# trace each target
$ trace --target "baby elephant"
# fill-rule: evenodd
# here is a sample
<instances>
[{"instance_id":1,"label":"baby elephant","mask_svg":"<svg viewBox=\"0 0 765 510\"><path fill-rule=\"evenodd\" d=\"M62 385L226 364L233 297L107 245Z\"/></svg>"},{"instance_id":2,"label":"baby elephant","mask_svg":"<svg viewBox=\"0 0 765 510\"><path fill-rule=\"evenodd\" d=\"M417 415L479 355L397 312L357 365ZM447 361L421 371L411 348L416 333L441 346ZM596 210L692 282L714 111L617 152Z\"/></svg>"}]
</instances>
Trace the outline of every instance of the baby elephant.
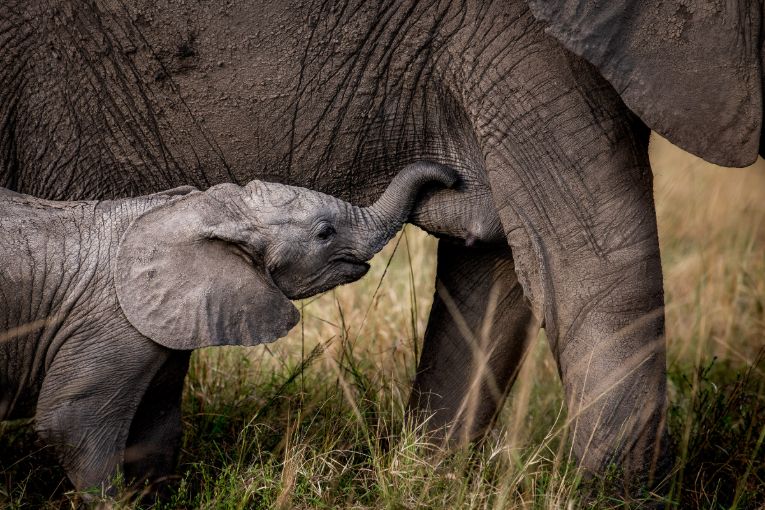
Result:
<instances>
[{"instance_id":1,"label":"baby elephant","mask_svg":"<svg viewBox=\"0 0 765 510\"><path fill-rule=\"evenodd\" d=\"M404 168L374 205L362 209L319 192L256 180L243 187L222 183L203 192L187 187L140 198L97 202L58 202L42 200L4 190L0 191L0 420L33 416L39 437L52 447L74 485L79 489L106 483L121 470L128 480L143 481L172 473L180 439L180 397L190 349L221 345L256 345L283 337L299 320L299 313L289 300L307 297L361 278L370 267L365 263L400 229L413 207L419 190L428 183L453 186L457 175L451 169L425 161Z\"/></svg>"}]
</instances>

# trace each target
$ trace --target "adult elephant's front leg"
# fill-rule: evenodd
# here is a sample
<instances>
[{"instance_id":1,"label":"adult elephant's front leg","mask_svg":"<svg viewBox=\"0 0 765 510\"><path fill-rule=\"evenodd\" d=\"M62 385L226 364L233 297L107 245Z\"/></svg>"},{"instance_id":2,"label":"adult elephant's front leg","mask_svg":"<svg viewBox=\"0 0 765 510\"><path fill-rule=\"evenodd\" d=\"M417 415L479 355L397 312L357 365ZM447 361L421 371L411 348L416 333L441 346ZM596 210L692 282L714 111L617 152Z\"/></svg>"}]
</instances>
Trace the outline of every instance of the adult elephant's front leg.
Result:
<instances>
[{"instance_id":1,"label":"adult elephant's front leg","mask_svg":"<svg viewBox=\"0 0 765 510\"><path fill-rule=\"evenodd\" d=\"M464 443L480 437L490 426L517 373L530 339L539 331L515 274L511 255L507 245L468 248L442 240L439 244L436 290L409 408L428 414L429 428L442 430L452 442Z\"/></svg>"},{"instance_id":2,"label":"adult elephant's front leg","mask_svg":"<svg viewBox=\"0 0 765 510\"><path fill-rule=\"evenodd\" d=\"M504 26L503 47L486 49L480 56L491 56L491 69L475 87L476 104L470 110L481 112L475 120L482 142L494 197L525 290L537 315L541 316L565 387L574 452L585 469L600 473L611 461L626 470L629 484L654 473L660 461L666 460L666 376L662 276L650 169L647 152L648 130L622 104L615 90L590 66L563 49L526 13L518 13Z\"/></svg>"}]
</instances>

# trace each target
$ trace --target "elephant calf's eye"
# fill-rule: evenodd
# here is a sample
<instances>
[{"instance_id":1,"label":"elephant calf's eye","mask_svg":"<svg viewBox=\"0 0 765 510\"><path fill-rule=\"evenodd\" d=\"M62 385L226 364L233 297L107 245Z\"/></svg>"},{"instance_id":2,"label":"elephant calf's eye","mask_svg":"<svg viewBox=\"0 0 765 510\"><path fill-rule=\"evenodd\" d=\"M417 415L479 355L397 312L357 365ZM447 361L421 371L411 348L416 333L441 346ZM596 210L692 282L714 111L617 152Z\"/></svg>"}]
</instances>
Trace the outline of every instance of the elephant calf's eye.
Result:
<instances>
[{"instance_id":1,"label":"elephant calf's eye","mask_svg":"<svg viewBox=\"0 0 765 510\"><path fill-rule=\"evenodd\" d=\"M316 230L315 236L318 240L325 241L331 239L335 233L335 228L331 224L327 223L322 223Z\"/></svg>"}]
</instances>

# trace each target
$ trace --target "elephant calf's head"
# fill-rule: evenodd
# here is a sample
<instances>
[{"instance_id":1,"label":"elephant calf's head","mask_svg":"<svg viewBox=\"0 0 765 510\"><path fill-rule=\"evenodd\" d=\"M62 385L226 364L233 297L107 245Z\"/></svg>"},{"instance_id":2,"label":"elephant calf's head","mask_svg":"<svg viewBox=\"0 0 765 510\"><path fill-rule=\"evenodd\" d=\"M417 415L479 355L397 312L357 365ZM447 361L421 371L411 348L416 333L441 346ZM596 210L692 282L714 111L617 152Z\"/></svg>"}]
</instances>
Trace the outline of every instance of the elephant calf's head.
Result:
<instances>
[{"instance_id":1,"label":"elephant calf's head","mask_svg":"<svg viewBox=\"0 0 765 510\"><path fill-rule=\"evenodd\" d=\"M115 266L115 285L120 304L127 318L141 333L166 347L188 349L212 345L236 344L249 345L272 341L286 334L299 321L299 314L289 300L304 298L361 278L370 267L366 262L390 240L410 214L420 189L429 184L453 185L457 177L454 171L444 166L423 162L409 165L397 175L383 195L370 207L360 208L319 192L279 184L254 181L243 187L223 183L204 192L194 192L150 210L134 221L123 237Z\"/></svg>"},{"instance_id":2,"label":"elephant calf's head","mask_svg":"<svg viewBox=\"0 0 765 510\"><path fill-rule=\"evenodd\" d=\"M401 227L411 212L420 189L430 183L452 186L457 175L447 167L429 163L418 163L406 167L391 183L383 195L370 207L360 208L322 193L277 184L254 181L247 185L248 196L244 201L257 217L267 242L264 251L264 262L276 285L289 299L301 299L361 278L369 269L367 261L385 245Z\"/></svg>"}]
</instances>

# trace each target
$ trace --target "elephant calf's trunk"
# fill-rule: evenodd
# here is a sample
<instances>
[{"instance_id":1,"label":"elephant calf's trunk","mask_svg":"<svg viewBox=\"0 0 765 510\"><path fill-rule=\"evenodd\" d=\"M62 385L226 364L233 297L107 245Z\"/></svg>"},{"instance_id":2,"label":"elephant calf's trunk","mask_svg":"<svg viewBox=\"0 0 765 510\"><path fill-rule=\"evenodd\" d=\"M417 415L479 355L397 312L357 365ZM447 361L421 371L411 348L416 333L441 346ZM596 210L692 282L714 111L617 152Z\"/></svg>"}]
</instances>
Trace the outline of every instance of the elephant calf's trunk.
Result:
<instances>
[{"instance_id":1,"label":"elephant calf's trunk","mask_svg":"<svg viewBox=\"0 0 765 510\"><path fill-rule=\"evenodd\" d=\"M366 208L358 209L360 220L375 227L370 230L371 239L367 238L362 248L363 257L368 260L383 247L395 234L402 226L409 216L416 203L417 196L425 186L431 183L435 183L448 187L454 186L458 179L458 173L450 167L427 161L423 161L408 165L397 174L386 190L375 203Z\"/></svg>"}]
</instances>

